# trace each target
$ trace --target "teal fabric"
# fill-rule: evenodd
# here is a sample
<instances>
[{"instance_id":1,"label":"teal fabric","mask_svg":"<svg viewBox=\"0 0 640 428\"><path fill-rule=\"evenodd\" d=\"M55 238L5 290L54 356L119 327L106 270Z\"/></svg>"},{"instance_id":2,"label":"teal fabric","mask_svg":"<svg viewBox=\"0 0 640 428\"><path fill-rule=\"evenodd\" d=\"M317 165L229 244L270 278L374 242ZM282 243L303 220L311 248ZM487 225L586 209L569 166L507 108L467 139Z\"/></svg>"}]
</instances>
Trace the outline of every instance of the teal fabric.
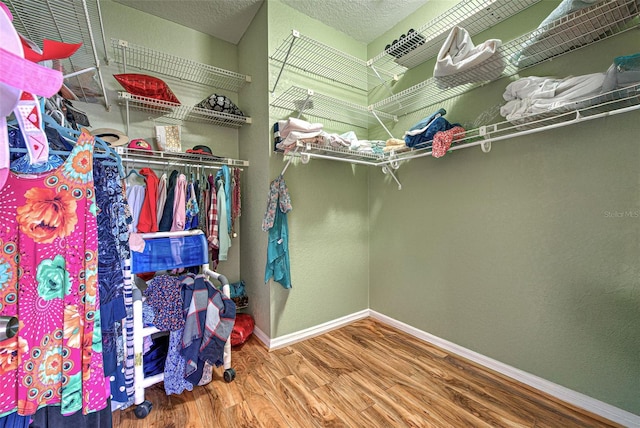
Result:
<instances>
[{"instance_id":1,"label":"teal fabric","mask_svg":"<svg viewBox=\"0 0 640 428\"><path fill-rule=\"evenodd\" d=\"M287 214L282 212L280 209L276 209L275 214L274 225L269 230L267 254L267 259L265 275L265 284L271 277L277 282L287 289L292 288L288 247L288 229Z\"/></svg>"},{"instance_id":2,"label":"teal fabric","mask_svg":"<svg viewBox=\"0 0 640 428\"><path fill-rule=\"evenodd\" d=\"M231 176L229 167L227 165L223 165L217 173L215 178L217 182L218 178L222 178L224 185L226 213L227 231L230 234L232 230L231 199ZM222 224L222 221L219 223ZM222 213L218 213L219 215Z\"/></svg>"},{"instance_id":3,"label":"teal fabric","mask_svg":"<svg viewBox=\"0 0 640 428\"><path fill-rule=\"evenodd\" d=\"M268 240L266 270L265 268L265 284L271 278L280 283L284 288L288 289L292 287L291 282L290 265L288 249L288 229L287 214L292 208L290 196L286 184L282 175L273 180L270 185L270 191L267 203L267 209L263 220L262 229L269 232Z\"/></svg>"}]
</instances>

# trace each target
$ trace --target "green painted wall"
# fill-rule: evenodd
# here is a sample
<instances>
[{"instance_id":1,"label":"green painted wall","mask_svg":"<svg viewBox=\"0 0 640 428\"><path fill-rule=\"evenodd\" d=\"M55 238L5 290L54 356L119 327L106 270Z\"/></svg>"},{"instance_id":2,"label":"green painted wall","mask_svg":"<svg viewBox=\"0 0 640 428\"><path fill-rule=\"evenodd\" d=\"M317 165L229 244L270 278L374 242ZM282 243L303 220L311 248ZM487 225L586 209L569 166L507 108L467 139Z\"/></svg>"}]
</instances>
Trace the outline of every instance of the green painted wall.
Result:
<instances>
[{"instance_id":1,"label":"green painted wall","mask_svg":"<svg viewBox=\"0 0 640 428\"><path fill-rule=\"evenodd\" d=\"M291 164L284 175L291 195L293 209L288 215L290 241L289 246L293 289L286 290L278 283L271 281L265 286L271 289L271 337L275 338L334 320L343 316L368 308L368 256L369 236L368 213L368 170L364 167L331 161L313 160L308 164ZM277 1L269 0L268 5L269 37L269 54L273 52L293 29L331 46L338 46L345 52L365 58L367 47ZM333 96L339 96L366 104L366 95L306 76L286 68L271 100L293 84ZM283 155L270 153L269 161L270 179L276 178L284 168ZM286 119L292 112L271 111L269 128L277 119ZM273 66L270 71L270 89L274 85L278 70ZM272 144L270 136L262 142L264 150L271 151ZM266 191L257 209L266 209ZM263 276L264 265L254 267ZM266 237L260 250L266 252Z\"/></svg>"},{"instance_id":2,"label":"green painted wall","mask_svg":"<svg viewBox=\"0 0 640 428\"><path fill-rule=\"evenodd\" d=\"M640 113L635 112L496 143L488 155L475 148L448 153L443 159L421 158L406 163L397 171L404 188L400 192L384 175L370 172L370 309L502 362L636 414L640 414L640 196L640 148L637 137L640 130ZM615 56L640 51L636 30L523 72L523 75L574 75L605 71ZM449 121L458 121L469 127L502 120L496 112L507 80L496 82L444 103ZM521 17L493 29L491 37L506 37L522 28ZM431 108L402 119L393 130L399 136L417 120L436 109ZM405 78L414 83L429 76L434 63L428 69L412 70ZM539 14L550 2L544 2L526 13Z\"/></svg>"},{"instance_id":3,"label":"green painted wall","mask_svg":"<svg viewBox=\"0 0 640 428\"><path fill-rule=\"evenodd\" d=\"M267 4L264 3L253 20L238 46L239 52L239 64L241 72L252 76L252 82L240 91L240 104L249 106L253 124L241 127L239 134L239 147L240 157L249 161L251 165L243 171L242 192L242 206L240 246L241 251L242 275L249 298L249 312L253 315L257 327L268 336L272 336L270 324L270 288L264 284L264 268L266 260L266 235L261 229L270 178L269 145L269 126L268 63Z\"/></svg>"}]
</instances>

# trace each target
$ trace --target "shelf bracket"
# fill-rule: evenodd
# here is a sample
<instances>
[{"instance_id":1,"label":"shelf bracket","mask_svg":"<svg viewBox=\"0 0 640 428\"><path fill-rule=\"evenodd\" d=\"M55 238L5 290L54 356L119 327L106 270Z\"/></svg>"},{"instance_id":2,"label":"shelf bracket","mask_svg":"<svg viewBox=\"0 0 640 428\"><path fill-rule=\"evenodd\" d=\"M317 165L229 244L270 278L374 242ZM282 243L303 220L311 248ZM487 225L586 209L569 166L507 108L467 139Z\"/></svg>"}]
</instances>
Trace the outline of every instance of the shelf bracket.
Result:
<instances>
[{"instance_id":1,"label":"shelf bracket","mask_svg":"<svg viewBox=\"0 0 640 428\"><path fill-rule=\"evenodd\" d=\"M304 112L308 105L310 105L311 98L314 94L314 91L310 89L307 90L307 95L304 101L300 100L296 100L294 103L298 109L298 114L297 118L300 118Z\"/></svg>"},{"instance_id":2,"label":"shelf bracket","mask_svg":"<svg viewBox=\"0 0 640 428\"><path fill-rule=\"evenodd\" d=\"M395 174L393 172L391 168L388 168L390 167L386 165L381 168L384 175L385 174L389 174L394 180L397 184L398 186L398 190L402 190L402 185L399 181Z\"/></svg>"},{"instance_id":3,"label":"shelf bracket","mask_svg":"<svg viewBox=\"0 0 640 428\"><path fill-rule=\"evenodd\" d=\"M273 87L273 89L269 92L274 93L276 89L284 69L285 65L286 65L294 44L296 40L300 37L300 35L299 31L295 30L292 30L292 38L291 42L289 46L281 67Z\"/></svg>"},{"instance_id":4,"label":"shelf bracket","mask_svg":"<svg viewBox=\"0 0 640 428\"><path fill-rule=\"evenodd\" d=\"M389 85L382 77L379 73L375 66L373 65L372 61L368 61L367 65L369 66L374 73L378 79L386 89L390 97L391 96L393 95L393 91ZM397 80L397 76L394 76L394 80Z\"/></svg>"},{"instance_id":5,"label":"shelf bracket","mask_svg":"<svg viewBox=\"0 0 640 428\"><path fill-rule=\"evenodd\" d=\"M107 93L102 74L100 68L100 60L99 60L95 41L93 33L91 26L91 22L89 13L87 5L84 0L82 3L85 19L88 25L88 34L90 39L92 52L96 66L97 75L102 91L105 102L105 107L107 111L110 111L110 105L109 105ZM102 22L101 13L98 5L98 9L100 17L100 24L102 32L103 38L103 44L104 42L104 32L102 28ZM104 44L105 54L106 56L106 44Z\"/></svg>"},{"instance_id":6,"label":"shelf bracket","mask_svg":"<svg viewBox=\"0 0 640 428\"><path fill-rule=\"evenodd\" d=\"M488 141L483 141L480 145L481 150L485 153L489 153L491 150L491 146L490 133L498 130L496 124L488 126L481 126L479 129L479 135L485 138Z\"/></svg>"},{"instance_id":7,"label":"shelf bracket","mask_svg":"<svg viewBox=\"0 0 640 428\"><path fill-rule=\"evenodd\" d=\"M368 109L378 122L383 128L389 136L390 138L394 138L394 137L389 130L382 121L377 114L373 108L369 107ZM397 121L397 117L395 115L394 117L394 121Z\"/></svg>"}]
</instances>

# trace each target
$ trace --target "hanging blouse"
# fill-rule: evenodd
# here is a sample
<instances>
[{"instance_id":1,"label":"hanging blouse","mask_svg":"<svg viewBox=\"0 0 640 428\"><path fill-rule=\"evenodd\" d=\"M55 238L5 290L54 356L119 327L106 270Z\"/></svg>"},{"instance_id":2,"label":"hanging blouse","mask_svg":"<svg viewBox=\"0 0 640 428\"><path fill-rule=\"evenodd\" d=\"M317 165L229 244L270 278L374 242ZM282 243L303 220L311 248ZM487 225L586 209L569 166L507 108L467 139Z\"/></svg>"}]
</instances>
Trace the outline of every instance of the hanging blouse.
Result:
<instances>
[{"instance_id":1,"label":"hanging blouse","mask_svg":"<svg viewBox=\"0 0 640 428\"><path fill-rule=\"evenodd\" d=\"M146 190L142 205L137 227L138 232L142 233L158 231L157 208L157 195L159 180L157 176L153 170L149 168L142 168L139 173L145 177L146 177Z\"/></svg>"},{"instance_id":2,"label":"hanging blouse","mask_svg":"<svg viewBox=\"0 0 640 428\"><path fill-rule=\"evenodd\" d=\"M236 221L241 215L241 200L240 177L240 168L233 168L232 171L232 229L235 233L235 225Z\"/></svg>"},{"instance_id":3,"label":"hanging blouse","mask_svg":"<svg viewBox=\"0 0 640 428\"><path fill-rule=\"evenodd\" d=\"M143 202L145 198L146 189L144 185L136 184L127 186L126 191L126 195L130 209L132 214L133 220L131 224L131 232L138 232L138 225L142 208Z\"/></svg>"},{"instance_id":4,"label":"hanging blouse","mask_svg":"<svg viewBox=\"0 0 640 428\"><path fill-rule=\"evenodd\" d=\"M121 345L123 338L121 320L126 317L126 311L124 297L124 280L119 235L113 226L118 209L117 197L120 182L116 166L109 165L102 159L94 159L94 181L96 202L98 209L97 221L98 225L98 275L103 353L104 368L105 374L111 381L112 398L119 402L128 400L126 392L124 374L121 369L125 357Z\"/></svg>"},{"instance_id":5,"label":"hanging blouse","mask_svg":"<svg viewBox=\"0 0 640 428\"><path fill-rule=\"evenodd\" d=\"M107 401L103 367L97 272L98 254L96 211L93 182L93 138L87 131L83 131L70 155L59 168L41 175L19 176L11 172L0 196L0 316L18 316L20 322L18 334L0 344L0 416L17 410L20 415L33 415L40 406L59 404L64 415L82 410L84 414L105 408Z\"/></svg>"},{"instance_id":6,"label":"hanging blouse","mask_svg":"<svg viewBox=\"0 0 640 428\"><path fill-rule=\"evenodd\" d=\"M173 210L173 219L170 231L181 231L185 229L186 191L187 183L185 174L179 174L176 183L175 188Z\"/></svg>"},{"instance_id":7,"label":"hanging blouse","mask_svg":"<svg viewBox=\"0 0 640 428\"><path fill-rule=\"evenodd\" d=\"M161 218L159 226L159 231L162 232L166 231L170 231L173 223L173 211L175 195L175 188L179 172L178 170L173 170L170 175L167 186L167 192L165 206Z\"/></svg>"},{"instance_id":8,"label":"hanging blouse","mask_svg":"<svg viewBox=\"0 0 640 428\"><path fill-rule=\"evenodd\" d=\"M156 211L158 230L160 225L163 214L167 197L167 181L168 179L166 173L163 173L159 179L157 193L157 213Z\"/></svg>"},{"instance_id":9,"label":"hanging blouse","mask_svg":"<svg viewBox=\"0 0 640 428\"><path fill-rule=\"evenodd\" d=\"M197 200L195 187L193 182L189 182L187 189L187 198L185 216L186 214L185 226L185 230L189 230L196 229L199 224L199 208Z\"/></svg>"}]
</instances>

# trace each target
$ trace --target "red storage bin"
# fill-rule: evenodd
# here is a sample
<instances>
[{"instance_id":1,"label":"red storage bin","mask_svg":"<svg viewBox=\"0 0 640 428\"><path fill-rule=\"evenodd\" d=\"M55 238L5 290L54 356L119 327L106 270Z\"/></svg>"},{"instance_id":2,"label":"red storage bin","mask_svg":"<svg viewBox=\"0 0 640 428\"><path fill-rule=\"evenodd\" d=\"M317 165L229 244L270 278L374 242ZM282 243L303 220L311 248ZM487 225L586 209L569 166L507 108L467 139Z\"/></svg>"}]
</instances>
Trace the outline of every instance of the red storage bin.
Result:
<instances>
[{"instance_id":1,"label":"red storage bin","mask_svg":"<svg viewBox=\"0 0 640 428\"><path fill-rule=\"evenodd\" d=\"M231 345L235 346L243 344L249 337L253 332L255 324L253 319L251 315L247 314L236 314L235 322L230 336L231 340Z\"/></svg>"}]
</instances>

